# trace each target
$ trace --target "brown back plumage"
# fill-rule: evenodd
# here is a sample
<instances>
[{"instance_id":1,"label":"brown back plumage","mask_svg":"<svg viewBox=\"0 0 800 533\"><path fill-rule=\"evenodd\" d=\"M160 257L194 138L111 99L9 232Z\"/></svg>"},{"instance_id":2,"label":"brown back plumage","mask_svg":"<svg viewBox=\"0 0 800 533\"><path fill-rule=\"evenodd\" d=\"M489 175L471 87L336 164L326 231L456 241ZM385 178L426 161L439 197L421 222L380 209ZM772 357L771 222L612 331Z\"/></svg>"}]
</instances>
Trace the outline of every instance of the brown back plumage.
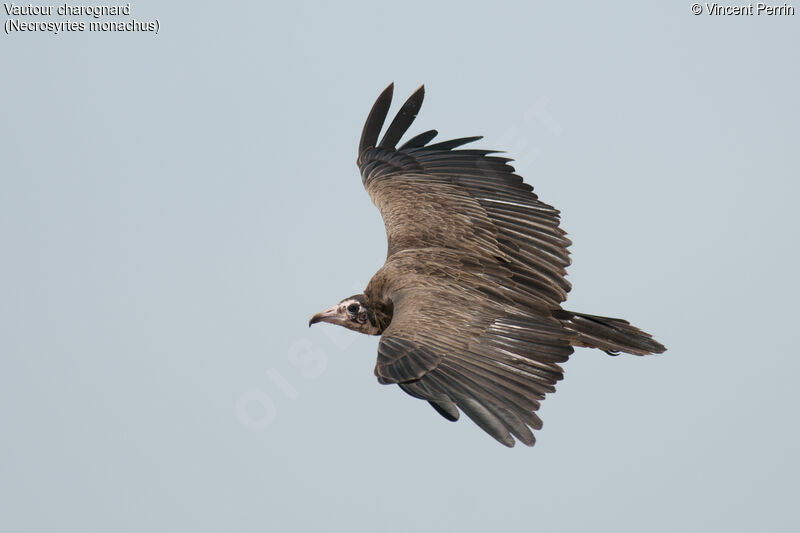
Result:
<instances>
[{"instance_id":1,"label":"brown back plumage","mask_svg":"<svg viewBox=\"0 0 800 533\"><path fill-rule=\"evenodd\" d=\"M559 364L566 361L576 345L641 354L665 351L664 347L626 321L563 311L560 306L571 287L565 278L570 242L559 225L559 211L539 200L532 187L515 174L509 160L486 150L458 148L481 137L462 138L430 145L437 131L426 131L395 148L419 112L425 91L421 86L408 100L377 142L392 101L392 84L378 97L364 125L357 159L364 186L384 219L388 242L387 260L364 291L369 305L392 309L391 323L382 333L375 372L381 383L395 383L411 395L429 401L440 414L455 421L461 410L501 443L512 447L515 438L530 446L536 441L530 429L540 429L541 421L535 413L546 393L555 391L554 384L564 376Z\"/></svg>"}]
</instances>

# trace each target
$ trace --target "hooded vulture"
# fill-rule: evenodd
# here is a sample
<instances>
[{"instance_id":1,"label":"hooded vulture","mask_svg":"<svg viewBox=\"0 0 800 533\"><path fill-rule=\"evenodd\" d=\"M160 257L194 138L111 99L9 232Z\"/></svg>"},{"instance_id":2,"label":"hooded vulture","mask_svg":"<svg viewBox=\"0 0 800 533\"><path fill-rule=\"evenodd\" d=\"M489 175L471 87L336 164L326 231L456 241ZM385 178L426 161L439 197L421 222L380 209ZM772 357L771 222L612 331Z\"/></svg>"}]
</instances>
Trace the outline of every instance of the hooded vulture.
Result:
<instances>
[{"instance_id":1,"label":"hooded vulture","mask_svg":"<svg viewBox=\"0 0 800 533\"><path fill-rule=\"evenodd\" d=\"M468 137L430 144L437 131L425 131L397 146L421 108L424 86L412 94L378 140L390 107L394 85L390 85L379 95L366 120L359 145L357 162L364 187L382 215L388 240L387 259L364 290L313 316L309 323L328 322L370 335L380 335L375 373L381 384L396 384L409 395L425 400L444 418L455 422L462 412L506 447L515 445L515 438L531 447L535 441L532 431L543 426L536 412L544 398L564 376L560 363L567 361L575 346L597 348L615 356L619 352L642 355L665 352L665 347L625 320L566 311L561 306L571 286L565 278L570 241L559 225L559 211L539 200L532 187L516 174L508 159L494 155L497 151L460 148L482 137Z\"/></svg>"}]
</instances>

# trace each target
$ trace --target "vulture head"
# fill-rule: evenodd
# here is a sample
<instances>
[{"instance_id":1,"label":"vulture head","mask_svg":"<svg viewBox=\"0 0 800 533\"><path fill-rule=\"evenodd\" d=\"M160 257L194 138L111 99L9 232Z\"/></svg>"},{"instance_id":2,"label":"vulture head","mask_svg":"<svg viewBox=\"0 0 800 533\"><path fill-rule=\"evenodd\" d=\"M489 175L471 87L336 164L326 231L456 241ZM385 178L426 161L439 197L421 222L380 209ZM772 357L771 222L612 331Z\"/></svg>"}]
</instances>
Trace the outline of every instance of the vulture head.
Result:
<instances>
[{"instance_id":1,"label":"vulture head","mask_svg":"<svg viewBox=\"0 0 800 533\"><path fill-rule=\"evenodd\" d=\"M384 327L376 314L367 304L366 297L362 294L358 294L344 299L332 307L323 311L314 314L309 321L309 327L314 324L320 322L326 322L342 326L349 329L370 335L378 335L382 333Z\"/></svg>"}]
</instances>

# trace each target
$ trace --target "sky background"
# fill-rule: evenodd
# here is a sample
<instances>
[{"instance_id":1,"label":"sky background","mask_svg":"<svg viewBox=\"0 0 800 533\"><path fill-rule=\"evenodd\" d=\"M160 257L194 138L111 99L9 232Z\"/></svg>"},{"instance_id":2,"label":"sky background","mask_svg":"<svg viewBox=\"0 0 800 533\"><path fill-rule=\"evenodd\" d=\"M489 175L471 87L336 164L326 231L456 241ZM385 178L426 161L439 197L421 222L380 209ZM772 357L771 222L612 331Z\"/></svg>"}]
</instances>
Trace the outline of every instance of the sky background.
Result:
<instances>
[{"instance_id":1,"label":"sky background","mask_svg":"<svg viewBox=\"0 0 800 533\"><path fill-rule=\"evenodd\" d=\"M17 33L0 35L0 103L0 531L458 531L535 530L549 532L799 531L798 303L800 16L692 16L689 2L403 3L136 2L131 19L160 21L154 33ZM309 315L361 290L385 258L384 226L360 183L354 159L363 121L379 92L393 80L399 101L424 82L427 98L411 134L437 127L441 138L483 134L480 146L506 150L543 200L559 208L573 243L568 309L629 319L667 345L664 356L639 358L579 349L565 366L566 378L539 410L545 424L535 447L506 449L467 420L449 424L426 404L376 382L373 372L377 339L323 325L308 330Z\"/></svg>"}]
</instances>

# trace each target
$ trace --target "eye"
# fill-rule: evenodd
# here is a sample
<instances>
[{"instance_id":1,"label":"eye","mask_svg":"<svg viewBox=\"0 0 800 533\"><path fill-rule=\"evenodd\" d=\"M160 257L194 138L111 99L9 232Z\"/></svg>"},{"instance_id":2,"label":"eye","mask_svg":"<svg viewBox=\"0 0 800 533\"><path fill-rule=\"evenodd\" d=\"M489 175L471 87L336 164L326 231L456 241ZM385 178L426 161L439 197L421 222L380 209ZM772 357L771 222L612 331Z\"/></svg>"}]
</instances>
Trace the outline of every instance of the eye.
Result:
<instances>
[{"instance_id":1,"label":"eye","mask_svg":"<svg viewBox=\"0 0 800 533\"><path fill-rule=\"evenodd\" d=\"M348 305L347 309L350 313L355 314L359 311L360 307L361 306L357 303L352 303Z\"/></svg>"}]
</instances>

